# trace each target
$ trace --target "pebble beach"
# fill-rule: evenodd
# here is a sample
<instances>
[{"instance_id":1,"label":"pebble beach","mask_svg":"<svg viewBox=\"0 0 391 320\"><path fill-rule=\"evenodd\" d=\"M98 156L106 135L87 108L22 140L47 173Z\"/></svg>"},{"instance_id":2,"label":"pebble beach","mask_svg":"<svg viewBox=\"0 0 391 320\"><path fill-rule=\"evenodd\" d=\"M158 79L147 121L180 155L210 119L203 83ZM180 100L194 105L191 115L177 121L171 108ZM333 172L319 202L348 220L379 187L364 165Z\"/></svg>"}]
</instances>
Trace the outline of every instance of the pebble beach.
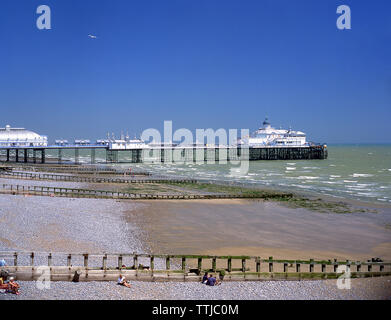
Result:
<instances>
[{"instance_id":1,"label":"pebble beach","mask_svg":"<svg viewBox=\"0 0 391 320\"><path fill-rule=\"evenodd\" d=\"M41 251L57 253L70 252L140 252L147 253L152 250L147 244L147 230L140 227L136 220L129 219L130 213L139 214L139 209L146 205L141 202L129 201L124 202L111 199L64 198L55 197L0 194L0 251ZM50 289L38 290L35 282L20 281L21 288L19 296L1 293L0 300L41 300L70 300L123 300L194 299L215 300L236 299L240 300L297 299L391 299L391 277L365 279L352 279L350 290L337 289L336 280L300 281L249 281L223 282L220 286L210 287L194 282L153 282L133 281L130 289L118 285L114 282L51 282ZM51 185L80 188L86 185L76 183L1 179L5 183L32 185ZM37 256L36 264L48 263L43 257L41 262ZM28 256L18 261L28 263ZM7 264L12 264L12 259L6 260ZM157 268L162 267L157 260Z\"/></svg>"},{"instance_id":2,"label":"pebble beach","mask_svg":"<svg viewBox=\"0 0 391 320\"><path fill-rule=\"evenodd\" d=\"M338 289L336 280L304 281L269 281L223 282L220 286L211 287L195 282L151 282L131 281L131 288L120 286L113 282L81 282L77 283L67 282L51 282L50 289L42 290L37 289L35 282L20 282L21 288L20 295L0 294L0 299L15 300L35 300L39 299L50 300L142 300L223 300L316 300L391 300L391 277L363 279L351 279L351 289Z\"/></svg>"}]
</instances>

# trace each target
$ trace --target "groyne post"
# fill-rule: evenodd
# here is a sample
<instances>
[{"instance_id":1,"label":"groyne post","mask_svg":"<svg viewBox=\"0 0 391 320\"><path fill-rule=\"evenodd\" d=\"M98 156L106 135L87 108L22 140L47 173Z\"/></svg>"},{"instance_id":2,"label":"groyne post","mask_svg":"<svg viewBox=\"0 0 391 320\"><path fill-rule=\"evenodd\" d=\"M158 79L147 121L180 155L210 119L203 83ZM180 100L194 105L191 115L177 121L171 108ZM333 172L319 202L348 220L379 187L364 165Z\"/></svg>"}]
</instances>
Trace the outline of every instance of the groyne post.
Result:
<instances>
[{"instance_id":1,"label":"groyne post","mask_svg":"<svg viewBox=\"0 0 391 320\"><path fill-rule=\"evenodd\" d=\"M186 257L182 257L182 271L185 272L186 268Z\"/></svg>"},{"instance_id":2,"label":"groyne post","mask_svg":"<svg viewBox=\"0 0 391 320\"><path fill-rule=\"evenodd\" d=\"M200 256L198 259L198 267L197 265L198 274L201 274L202 270L202 259Z\"/></svg>"},{"instance_id":3,"label":"groyne post","mask_svg":"<svg viewBox=\"0 0 391 320\"><path fill-rule=\"evenodd\" d=\"M273 257L269 257L269 262L270 260L269 265L269 272L273 272L273 261L272 263Z\"/></svg>"},{"instance_id":4,"label":"groyne post","mask_svg":"<svg viewBox=\"0 0 391 320\"><path fill-rule=\"evenodd\" d=\"M107 269L107 255L106 253L103 257L102 267L104 271L105 270Z\"/></svg>"},{"instance_id":5,"label":"groyne post","mask_svg":"<svg viewBox=\"0 0 391 320\"><path fill-rule=\"evenodd\" d=\"M170 270L170 256L166 256L166 270Z\"/></svg>"},{"instance_id":6,"label":"groyne post","mask_svg":"<svg viewBox=\"0 0 391 320\"><path fill-rule=\"evenodd\" d=\"M260 257L256 257L256 272L259 273L261 272L261 259Z\"/></svg>"},{"instance_id":7,"label":"groyne post","mask_svg":"<svg viewBox=\"0 0 391 320\"><path fill-rule=\"evenodd\" d=\"M49 253L48 258L48 265L49 267L52 266L52 255L53 254Z\"/></svg>"},{"instance_id":8,"label":"groyne post","mask_svg":"<svg viewBox=\"0 0 391 320\"><path fill-rule=\"evenodd\" d=\"M150 268L153 272L154 268L154 257L152 254L150 257Z\"/></svg>"},{"instance_id":9,"label":"groyne post","mask_svg":"<svg viewBox=\"0 0 391 320\"><path fill-rule=\"evenodd\" d=\"M309 268L309 272L313 272L314 270L314 260L312 259L310 259Z\"/></svg>"},{"instance_id":10,"label":"groyne post","mask_svg":"<svg viewBox=\"0 0 391 320\"><path fill-rule=\"evenodd\" d=\"M31 266L34 266L34 252L31 252L30 257L30 262Z\"/></svg>"},{"instance_id":11,"label":"groyne post","mask_svg":"<svg viewBox=\"0 0 391 320\"><path fill-rule=\"evenodd\" d=\"M138 265L138 258L137 254L134 254L133 260L134 262L134 267L137 271Z\"/></svg>"},{"instance_id":12,"label":"groyne post","mask_svg":"<svg viewBox=\"0 0 391 320\"><path fill-rule=\"evenodd\" d=\"M232 259L233 258L229 257L227 263L228 265L227 266L228 272L231 272L232 270Z\"/></svg>"},{"instance_id":13,"label":"groyne post","mask_svg":"<svg viewBox=\"0 0 391 320\"><path fill-rule=\"evenodd\" d=\"M17 266L18 264L18 255L15 251L14 256L14 266Z\"/></svg>"},{"instance_id":14,"label":"groyne post","mask_svg":"<svg viewBox=\"0 0 391 320\"><path fill-rule=\"evenodd\" d=\"M71 260L72 256L70 253L67 257L67 266L70 267L71 267Z\"/></svg>"},{"instance_id":15,"label":"groyne post","mask_svg":"<svg viewBox=\"0 0 391 320\"><path fill-rule=\"evenodd\" d=\"M121 270L122 268L122 264L123 266L122 261L122 255L119 255L118 258L118 269Z\"/></svg>"},{"instance_id":16,"label":"groyne post","mask_svg":"<svg viewBox=\"0 0 391 320\"><path fill-rule=\"evenodd\" d=\"M242 271L243 273L246 272L246 260L244 257L242 260Z\"/></svg>"},{"instance_id":17,"label":"groyne post","mask_svg":"<svg viewBox=\"0 0 391 320\"><path fill-rule=\"evenodd\" d=\"M84 258L84 267L87 268L88 268L88 254L86 253L87 254L83 254Z\"/></svg>"}]
</instances>

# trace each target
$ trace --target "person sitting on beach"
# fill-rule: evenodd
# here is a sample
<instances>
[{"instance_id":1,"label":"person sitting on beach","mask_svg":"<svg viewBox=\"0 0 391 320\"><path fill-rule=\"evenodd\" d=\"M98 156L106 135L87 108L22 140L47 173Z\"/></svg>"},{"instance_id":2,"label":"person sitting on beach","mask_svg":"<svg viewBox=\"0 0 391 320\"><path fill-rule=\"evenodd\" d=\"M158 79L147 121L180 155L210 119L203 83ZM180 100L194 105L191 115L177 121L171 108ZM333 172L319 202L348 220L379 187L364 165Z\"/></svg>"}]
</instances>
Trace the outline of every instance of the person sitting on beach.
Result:
<instances>
[{"instance_id":1,"label":"person sitting on beach","mask_svg":"<svg viewBox=\"0 0 391 320\"><path fill-rule=\"evenodd\" d=\"M19 284L15 282L13 277L11 277L8 283L8 292L19 295L19 290L20 286Z\"/></svg>"},{"instance_id":2,"label":"person sitting on beach","mask_svg":"<svg viewBox=\"0 0 391 320\"><path fill-rule=\"evenodd\" d=\"M129 288L131 287L129 286L131 286L129 282L127 282L125 277L123 277L120 273L117 284L125 286Z\"/></svg>"},{"instance_id":3,"label":"person sitting on beach","mask_svg":"<svg viewBox=\"0 0 391 320\"><path fill-rule=\"evenodd\" d=\"M207 281L206 285L213 286L214 286L219 284L216 278L212 275L210 275Z\"/></svg>"},{"instance_id":4,"label":"person sitting on beach","mask_svg":"<svg viewBox=\"0 0 391 320\"><path fill-rule=\"evenodd\" d=\"M6 283L5 282L3 278L4 277L0 277L0 289L4 290L5 288L5 290L8 289L8 284Z\"/></svg>"},{"instance_id":5,"label":"person sitting on beach","mask_svg":"<svg viewBox=\"0 0 391 320\"><path fill-rule=\"evenodd\" d=\"M7 290L8 288L8 284L6 280L7 280L8 276L8 272L5 270L0 270L0 289L5 290L3 289Z\"/></svg>"},{"instance_id":6,"label":"person sitting on beach","mask_svg":"<svg viewBox=\"0 0 391 320\"><path fill-rule=\"evenodd\" d=\"M205 284L207 283L208 279L208 272L205 272L205 273L202 279L202 283Z\"/></svg>"}]
</instances>

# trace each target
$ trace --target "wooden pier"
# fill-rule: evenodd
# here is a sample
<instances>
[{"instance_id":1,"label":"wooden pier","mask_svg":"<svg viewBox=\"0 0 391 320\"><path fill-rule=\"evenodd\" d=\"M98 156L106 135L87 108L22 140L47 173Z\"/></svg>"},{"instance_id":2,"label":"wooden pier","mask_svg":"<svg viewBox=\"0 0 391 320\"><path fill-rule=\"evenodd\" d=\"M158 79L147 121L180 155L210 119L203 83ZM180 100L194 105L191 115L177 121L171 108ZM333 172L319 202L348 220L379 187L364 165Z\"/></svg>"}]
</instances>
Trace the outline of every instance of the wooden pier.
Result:
<instances>
[{"instance_id":1,"label":"wooden pier","mask_svg":"<svg viewBox=\"0 0 391 320\"><path fill-rule=\"evenodd\" d=\"M106 146L58 146L36 147L0 147L0 159L5 162L42 163L52 162L61 164L69 161L64 159L64 152L73 153L73 163L80 163L80 151L88 152L89 163L93 164L96 163L96 150L103 150L105 153L105 159L104 163L168 163L172 162L181 163L185 162L208 163L222 163L235 161L276 160L292 160L325 159L328 157L327 145L314 145L312 146L293 147L271 146L246 148L236 147L167 147L144 149L114 150L110 149ZM57 153L55 158L48 158L48 152Z\"/></svg>"},{"instance_id":2,"label":"wooden pier","mask_svg":"<svg viewBox=\"0 0 391 320\"><path fill-rule=\"evenodd\" d=\"M149 281L200 281L204 272L210 272L220 276L225 281L240 281L247 280L251 281L270 280L300 280L335 279L346 273L352 278L391 276L391 262L359 261L340 261L336 259L322 260L311 259L307 260L289 260L269 258L263 258L259 256L228 256L194 255L143 254L133 253L118 253L114 254L104 253L97 254L85 253L9 252L0 252L0 257L13 262L3 268L18 280L41 280L44 273L53 281L71 281L77 272L80 281L115 281L121 273L130 280Z\"/></svg>"}]
</instances>

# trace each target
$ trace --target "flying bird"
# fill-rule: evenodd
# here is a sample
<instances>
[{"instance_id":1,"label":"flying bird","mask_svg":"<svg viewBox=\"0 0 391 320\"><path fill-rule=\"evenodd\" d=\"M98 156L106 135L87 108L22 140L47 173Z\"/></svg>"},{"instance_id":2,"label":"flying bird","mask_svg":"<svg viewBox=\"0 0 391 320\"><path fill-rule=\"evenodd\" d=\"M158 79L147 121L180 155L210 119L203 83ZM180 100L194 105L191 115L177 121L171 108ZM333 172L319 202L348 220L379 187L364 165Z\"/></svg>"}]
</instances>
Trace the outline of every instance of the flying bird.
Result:
<instances>
[{"instance_id":1,"label":"flying bird","mask_svg":"<svg viewBox=\"0 0 391 320\"><path fill-rule=\"evenodd\" d=\"M92 39L96 39L97 37L97 36L89 34L88 33L88 37L90 37Z\"/></svg>"}]
</instances>

